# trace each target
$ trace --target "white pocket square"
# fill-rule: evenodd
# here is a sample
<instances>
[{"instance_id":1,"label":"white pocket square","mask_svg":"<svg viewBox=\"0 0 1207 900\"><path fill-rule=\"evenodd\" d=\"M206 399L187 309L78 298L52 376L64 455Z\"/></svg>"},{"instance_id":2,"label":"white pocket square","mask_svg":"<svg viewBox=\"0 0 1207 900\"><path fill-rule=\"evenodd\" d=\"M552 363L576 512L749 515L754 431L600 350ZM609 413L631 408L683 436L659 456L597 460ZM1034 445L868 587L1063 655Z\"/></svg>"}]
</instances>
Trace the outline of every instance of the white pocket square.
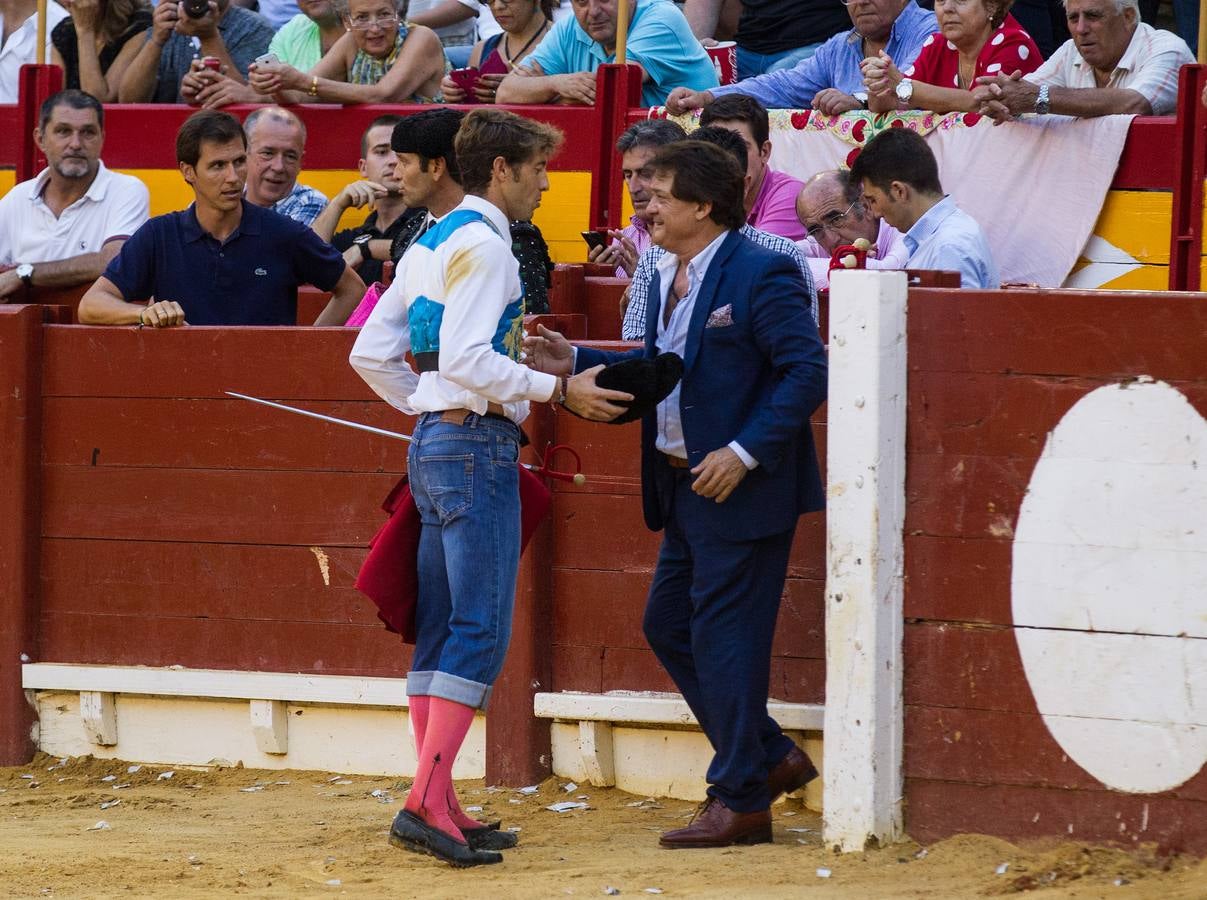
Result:
<instances>
[{"instance_id":1,"label":"white pocket square","mask_svg":"<svg viewBox=\"0 0 1207 900\"><path fill-rule=\"evenodd\" d=\"M710 328L725 327L733 324L733 315L732 304L727 304L712 311L707 320L705 327Z\"/></svg>"}]
</instances>

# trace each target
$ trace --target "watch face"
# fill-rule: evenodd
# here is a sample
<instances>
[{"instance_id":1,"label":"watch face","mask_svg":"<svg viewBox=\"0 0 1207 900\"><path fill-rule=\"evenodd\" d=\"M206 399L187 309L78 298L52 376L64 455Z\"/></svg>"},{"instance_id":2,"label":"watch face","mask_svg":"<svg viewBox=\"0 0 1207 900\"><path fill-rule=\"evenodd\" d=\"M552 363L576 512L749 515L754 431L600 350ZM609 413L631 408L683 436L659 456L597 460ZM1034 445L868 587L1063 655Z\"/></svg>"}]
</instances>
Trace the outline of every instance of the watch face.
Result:
<instances>
[{"instance_id":1,"label":"watch face","mask_svg":"<svg viewBox=\"0 0 1207 900\"><path fill-rule=\"evenodd\" d=\"M16 274L19 278L25 279L32 276L33 268L32 264L24 263L17 266L15 270Z\"/></svg>"},{"instance_id":2,"label":"watch face","mask_svg":"<svg viewBox=\"0 0 1207 900\"><path fill-rule=\"evenodd\" d=\"M895 90L897 97L901 100L907 102L911 99L913 85L911 80L905 79L898 83Z\"/></svg>"}]
</instances>

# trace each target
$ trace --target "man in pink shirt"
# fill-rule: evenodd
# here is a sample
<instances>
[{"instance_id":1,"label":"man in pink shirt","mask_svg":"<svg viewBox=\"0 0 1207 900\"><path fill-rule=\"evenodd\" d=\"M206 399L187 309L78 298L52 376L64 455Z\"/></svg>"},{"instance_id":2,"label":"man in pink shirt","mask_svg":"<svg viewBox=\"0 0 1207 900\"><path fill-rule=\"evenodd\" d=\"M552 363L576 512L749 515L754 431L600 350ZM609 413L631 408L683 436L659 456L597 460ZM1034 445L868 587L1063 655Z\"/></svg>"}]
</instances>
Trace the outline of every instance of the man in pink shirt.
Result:
<instances>
[{"instance_id":1,"label":"man in pink shirt","mask_svg":"<svg viewBox=\"0 0 1207 900\"><path fill-rule=\"evenodd\" d=\"M904 269L910 253L900 232L868 211L862 199L862 186L850 184L847 170L831 170L815 174L801 189L795 203L795 212L806 233L805 239L798 242L798 246L805 257L817 288L828 288L829 262L836 247L864 238L872 244L866 267L873 269Z\"/></svg>"},{"instance_id":2,"label":"man in pink shirt","mask_svg":"<svg viewBox=\"0 0 1207 900\"><path fill-rule=\"evenodd\" d=\"M617 140L616 149L620 153L622 172L634 210L629 225L619 230L608 230L613 242L606 246L591 249L588 254L588 261L616 265L616 278L632 278L638 260L651 243L648 228L649 217L645 209L649 199L649 184L652 173L649 162L661 147L685 137L685 132L679 124L663 119L647 119L630 126Z\"/></svg>"},{"instance_id":3,"label":"man in pink shirt","mask_svg":"<svg viewBox=\"0 0 1207 900\"><path fill-rule=\"evenodd\" d=\"M729 94L716 99L701 113L700 126L716 125L737 133L747 143L749 188L745 198L748 224L760 230L794 240L804 239L805 231L796 214L795 202L803 183L785 173L769 169L768 162L772 147L769 137L769 120L767 111L756 99L743 94Z\"/></svg>"}]
</instances>

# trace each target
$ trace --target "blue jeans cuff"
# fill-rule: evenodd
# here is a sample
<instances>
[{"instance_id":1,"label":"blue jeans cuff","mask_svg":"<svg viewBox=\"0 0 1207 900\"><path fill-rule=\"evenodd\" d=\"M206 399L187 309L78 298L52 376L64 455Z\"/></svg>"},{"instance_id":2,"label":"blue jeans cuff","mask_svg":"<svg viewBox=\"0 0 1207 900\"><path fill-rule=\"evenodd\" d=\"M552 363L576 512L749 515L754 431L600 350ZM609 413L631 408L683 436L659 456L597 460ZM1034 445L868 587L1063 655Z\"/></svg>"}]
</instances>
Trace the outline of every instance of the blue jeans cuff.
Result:
<instances>
[{"instance_id":1,"label":"blue jeans cuff","mask_svg":"<svg viewBox=\"0 0 1207 900\"><path fill-rule=\"evenodd\" d=\"M442 671L410 672L407 677L407 696L428 696L437 697L482 710L486 710L492 691L492 686L472 681Z\"/></svg>"}]
</instances>

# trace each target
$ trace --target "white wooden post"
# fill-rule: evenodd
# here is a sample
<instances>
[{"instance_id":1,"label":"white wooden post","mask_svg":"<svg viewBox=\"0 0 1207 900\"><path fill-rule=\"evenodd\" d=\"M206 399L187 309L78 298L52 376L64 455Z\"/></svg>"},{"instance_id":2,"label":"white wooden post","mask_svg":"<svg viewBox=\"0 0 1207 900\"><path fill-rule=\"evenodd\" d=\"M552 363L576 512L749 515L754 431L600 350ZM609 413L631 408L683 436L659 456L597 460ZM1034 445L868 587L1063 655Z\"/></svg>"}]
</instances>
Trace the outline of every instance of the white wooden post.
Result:
<instances>
[{"instance_id":1,"label":"white wooden post","mask_svg":"<svg viewBox=\"0 0 1207 900\"><path fill-rule=\"evenodd\" d=\"M117 744L117 728L114 692L81 691L79 695L80 716L84 731L91 743L101 746L112 746Z\"/></svg>"},{"instance_id":2,"label":"white wooden post","mask_svg":"<svg viewBox=\"0 0 1207 900\"><path fill-rule=\"evenodd\" d=\"M590 784L599 787L607 787L616 785L614 762L614 754L611 723L600 721L579 721L580 739L580 751L584 769Z\"/></svg>"},{"instance_id":3,"label":"white wooden post","mask_svg":"<svg viewBox=\"0 0 1207 900\"><path fill-rule=\"evenodd\" d=\"M288 718L286 701L277 700L254 700L250 700L250 719L253 733L258 749L267 754L286 754L288 750Z\"/></svg>"},{"instance_id":4,"label":"white wooden post","mask_svg":"<svg viewBox=\"0 0 1207 900\"><path fill-rule=\"evenodd\" d=\"M895 842L903 836L902 795L902 731L903 548L906 404L906 275L902 272L850 271L832 273L830 313L827 481L826 690L824 742L824 840L844 852Z\"/></svg>"}]
</instances>

